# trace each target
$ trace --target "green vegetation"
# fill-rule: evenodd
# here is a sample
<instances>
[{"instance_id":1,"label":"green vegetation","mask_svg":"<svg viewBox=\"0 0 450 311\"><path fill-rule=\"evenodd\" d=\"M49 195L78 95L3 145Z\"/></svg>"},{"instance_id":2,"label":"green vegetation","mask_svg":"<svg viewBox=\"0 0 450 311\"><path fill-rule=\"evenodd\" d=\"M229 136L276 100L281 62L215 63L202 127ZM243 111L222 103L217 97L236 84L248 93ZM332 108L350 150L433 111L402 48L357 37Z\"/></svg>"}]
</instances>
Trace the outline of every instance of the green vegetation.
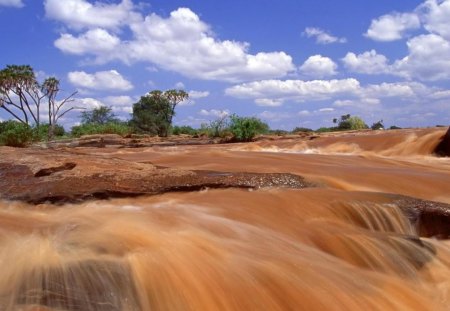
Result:
<instances>
[{"instance_id":1,"label":"green vegetation","mask_svg":"<svg viewBox=\"0 0 450 311\"><path fill-rule=\"evenodd\" d=\"M42 105L46 103L48 111L48 138L52 140L58 120L71 110L76 109L74 106L67 109L63 109L65 104L73 101L73 96L77 93L75 92L62 100L56 100L59 90L59 80L54 77L48 77L41 85L37 80L33 68L28 65L9 65L0 71L0 108L6 112L17 121L29 127L33 125L38 129L41 124L41 119Z\"/></svg>"},{"instance_id":2,"label":"green vegetation","mask_svg":"<svg viewBox=\"0 0 450 311\"><path fill-rule=\"evenodd\" d=\"M267 133L269 130L269 126L265 123L259 119L254 117L240 117L234 114L230 116L230 120L229 129L232 134L235 141L246 142L251 141L256 135L261 134Z\"/></svg>"},{"instance_id":3,"label":"green vegetation","mask_svg":"<svg viewBox=\"0 0 450 311\"><path fill-rule=\"evenodd\" d=\"M137 132L142 132L160 136L163 137L167 137L171 126L173 117L175 114L175 107L181 102L188 99L188 95L185 91L179 90L170 90L162 92L162 91L157 90L151 92L146 95L141 97L139 101L133 105L133 114L131 123Z\"/></svg>"},{"instance_id":4,"label":"green vegetation","mask_svg":"<svg viewBox=\"0 0 450 311\"><path fill-rule=\"evenodd\" d=\"M171 134L174 135L189 135L194 136L199 134L199 130L195 129L190 126L173 126L171 130Z\"/></svg>"},{"instance_id":5,"label":"green vegetation","mask_svg":"<svg viewBox=\"0 0 450 311\"><path fill-rule=\"evenodd\" d=\"M132 128L125 122L110 122L105 124L91 123L87 123L72 127L71 134L74 137L79 137L84 135L103 134L117 134L123 136L129 135L133 132Z\"/></svg>"},{"instance_id":6,"label":"green vegetation","mask_svg":"<svg viewBox=\"0 0 450 311\"><path fill-rule=\"evenodd\" d=\"M384 128L383 120L379 120L381 121L378 121L372 124L371 129L374 130L384 130L385 126Z\"/></svg>"},{"instance_id":7,"label":"green vegetation","mask_svg":"<svg viewBox=\"0 0 450 311\"><path fill-rule=\"evenodd\" d=\"M141 97L132 107L133 111L131 120L124 122L119 120L110 107L102 106L81 113L81 124L76 126L71 129L70 135L74 137L93 134L118 134L124 136L136 133L150 134L166 137L170 134L175 135L207 136L213 138L221 138L227 141L247 142L252 140L258 135L267 133L277 135L308 133L315 132L309 128L297 127L291 131L281 130L271 130L266 123L255 117L244 117L236 115L225 116L201 125L201 129L196 129L189 126L172 126L176 106L182 102L189 99L189 94L182 90L170 90L164 91L154 90ZM60 118L70 111L79 108L73 107L63 109L64 104L74 101L75 92L62 100L57 100L57 96L60 90L58 78L50 77L39 83L36 78L33 68L28 65L9 65L0 71L0 108L7 112L14 120L0 122L0 144L5 145L23 147L35 141L43 141L66 135L64 128L57 123ZM334 127L322 127L316 130L317 133L325 132L368 129L367 124L359 117L346 114L337 119L333 119ZM375 130L384 129L383 119L372 124L371 129ZM42 122L41 117L43 110L47 107L48 118L47 122ZM400 127L392 126L389 129L397 129Z\"/></svg>"},{"instance_id":8,"label":"green vegetation","mask_svg":"<svg viewBox=\"0 0 450 311\"><path fill-rule=\"evenodd\" d=\"M28 125L17 121L9 120L11 121L0 122L0 145L10 146L15 147L24 147L33 141L34 134L33 129Z\"/></svg>"},{"instance_id":9,"label":"green vegetation","mask_svg":"<svg viewBox=\"0 0 450 311\"><path fill-rule=\"evenodd\" d=\"M119 121L116 116L112 111L112 107L101 106L88 111L83 111L81 114L81 123L84 124L104 124L109 123L120 122Z\"/></svg>"}]
</instances>

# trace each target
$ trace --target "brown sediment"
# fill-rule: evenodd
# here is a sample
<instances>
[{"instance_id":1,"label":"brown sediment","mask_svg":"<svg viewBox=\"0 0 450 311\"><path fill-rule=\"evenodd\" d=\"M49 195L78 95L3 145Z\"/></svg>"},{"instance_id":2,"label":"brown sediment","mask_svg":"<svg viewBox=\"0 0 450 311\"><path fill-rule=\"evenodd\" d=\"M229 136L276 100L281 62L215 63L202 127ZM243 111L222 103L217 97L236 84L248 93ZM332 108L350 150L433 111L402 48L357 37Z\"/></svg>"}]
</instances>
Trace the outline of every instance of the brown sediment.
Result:
<instances>
[{"instance_id":1,"label":"brown sediment","mask_svg":"<svg viewBox=\"0 0 450 311\"><path fill-rule=\"evenodd\" d=\"M337 133L309 136L264 137L254 143L221 145L205 143L183 145L150 137L89 137L69 148L61 147L20 149L0 148L0 197L16 200L0 201L0 261L5 269L0 269L0 310L331 310L431 310L448 310L450 299L449 203L450 161L433 156L433 151L445 133L445 128Z\"/></svg>"}]
</instances>

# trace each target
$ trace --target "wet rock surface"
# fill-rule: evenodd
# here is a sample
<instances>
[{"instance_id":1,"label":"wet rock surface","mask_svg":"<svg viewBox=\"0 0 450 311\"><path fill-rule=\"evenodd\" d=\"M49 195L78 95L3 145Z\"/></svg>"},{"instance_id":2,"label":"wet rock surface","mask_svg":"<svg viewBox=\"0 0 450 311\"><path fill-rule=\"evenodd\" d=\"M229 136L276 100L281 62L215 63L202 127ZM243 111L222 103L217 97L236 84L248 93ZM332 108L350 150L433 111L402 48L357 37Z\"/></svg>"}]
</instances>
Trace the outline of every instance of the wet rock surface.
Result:
<instances>
[{"instance_id":1,"label":"wet rock surface","mask_svg":"<svg viewBox=\"0 0 450 311\"><path fill-rule=\"evenodd\" d=\"M300 176L287 173L247 173L243 172L235 173L181 169L158 167L149 163L139 163L115 158L89 154L81 154L69 149L54 150L1 148L0 171L0 198L11 200L19 200L34 204L47 202L59 204L70 202L77 202L89 199L104 199L118 197L128 197L178 191L195 191L210 188L236 188L255 189L269 187L302 188L314 186Z\"/></svg>"},{"instance_id":2,"label":"wet rock surface","mask_svg":"<svg viewBox=\"0 0 450 311\"><path fill-rule=\"evenodd\" d=\"M444 157L450 157L450 126L449 128L444 136L443 136L441 141L435 149L434 152L436 155Z\"/></svg>"},{"instance_id":3,"label":"wet rock surface","mask_svg":"<svg viewBox=\"0 0 450 311\"><path fill-rule=\"evenodd\" d=\"M388 195L393 199L393 203L399 207L407 217L420 236L425 237L434 237L440 239L450 239L450 204L430 201L404 196L396 195Z\"/></svg>"}]
</instances>

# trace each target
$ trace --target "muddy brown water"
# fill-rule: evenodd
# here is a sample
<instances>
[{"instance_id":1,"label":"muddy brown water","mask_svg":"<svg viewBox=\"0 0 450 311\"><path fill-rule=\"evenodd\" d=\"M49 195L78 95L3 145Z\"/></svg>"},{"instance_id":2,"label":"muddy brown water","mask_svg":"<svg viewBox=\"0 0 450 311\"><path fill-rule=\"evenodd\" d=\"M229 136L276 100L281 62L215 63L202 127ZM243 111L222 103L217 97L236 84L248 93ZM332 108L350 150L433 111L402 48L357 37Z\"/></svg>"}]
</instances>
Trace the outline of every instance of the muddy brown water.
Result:
<instances>
[{"instance_id":1,"label":"muddy brown water","mask_svg":"<svg viewBox=\"0 0 450 311\"><path fill-rule=\"evenodd\" d=\"M239 189L206 190L186 193L171 193L155 196L87 202L59 207L44 205L33 206L17 202L0 202L0 310L450 310L450 241L431 238L420 238L397 206L388 202L383 193L399 194L450 204L450 159L433 157L431 152L445 131L432 129L417 131L396 131L363 135L345 134L307 141L287 140L213 146L190 146L131 149L80 149L79 152L94 153L167 167L230 172L286 172L301 175L318 184L318 188L245 190Z\"/></svg>"}]
</instances>

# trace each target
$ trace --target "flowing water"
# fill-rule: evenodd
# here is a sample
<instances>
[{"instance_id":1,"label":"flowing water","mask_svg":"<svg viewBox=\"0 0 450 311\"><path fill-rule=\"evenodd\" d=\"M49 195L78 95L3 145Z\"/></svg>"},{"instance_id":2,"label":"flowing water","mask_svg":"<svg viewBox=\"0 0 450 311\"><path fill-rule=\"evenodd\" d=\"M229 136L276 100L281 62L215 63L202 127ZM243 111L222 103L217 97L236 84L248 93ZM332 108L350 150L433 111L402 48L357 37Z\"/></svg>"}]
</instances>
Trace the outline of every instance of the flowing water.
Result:
<instances>
[{"instance_id":1,"label":"flowing water","mask_svg":"<svg viewBox=\"0 0 450 311\"><path fill-rule=\"evenodd\" d=\"M208 190L186 193L169 193L156 196L89 202L59 207L6 202L0 204L0 310L450 310L450 241L431 238L420 238L400 210L384 193L400 194L428 200L450 203L450 159L432 157L431 152L443 134L440 130L423 130L361 135L333 136L309 141L285 140L214 146L193 146L139 149L83 150L87 152L170 167L241 172L287 172L301 175L316 183L318 187L298 190L282 189L241 190L237 189Z\"/></svg>"}]
</instances>

